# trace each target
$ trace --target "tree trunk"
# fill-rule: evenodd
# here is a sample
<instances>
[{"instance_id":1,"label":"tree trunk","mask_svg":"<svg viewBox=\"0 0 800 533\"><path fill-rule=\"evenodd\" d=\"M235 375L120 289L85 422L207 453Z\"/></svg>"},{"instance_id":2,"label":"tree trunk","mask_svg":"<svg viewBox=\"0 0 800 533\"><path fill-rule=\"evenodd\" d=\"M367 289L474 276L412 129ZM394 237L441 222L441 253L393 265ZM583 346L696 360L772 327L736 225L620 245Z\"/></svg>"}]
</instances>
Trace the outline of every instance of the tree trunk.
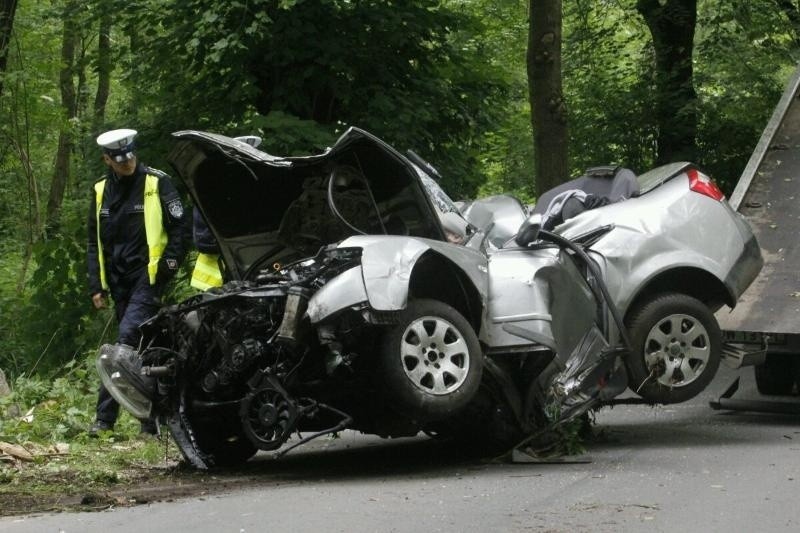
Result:
<instances>
[{"instance_id":1,"label":"tree trunk","mask_svg":"<svg viewBox=\"0 0 800 533\"><path fill-rule=\"evenodd\" d=\"M8 53L8 49L11 39L14 18L17 5L17 0L0 0L0 95L2 95L3 89L3 82L2 75L6 72Z\"/></svg>"},{"instance_id":2,"label":"tree trunk","mask_svg":"<svg viewBox=\"0 0 800 533\"><path fill-rule=\"evenodd\" d=\"M562 91L561 62L561 41L562 9L561 0L530 0L530 14L527 65L535 154L535 187L537 196L569 178L568 151L567 111Z\"/></svg>"},{"instance_id":3,"label":"tree trunk","mask_svg":"<svg viewBox=\"0 0 800 533\"><path fill-rule=\"evenodd\" d=\"M697 15L697 0L637 0L637 9L644 18L652 36L655 55L655 117L657 129L657 163L665 163L678 160L694 160L696 156L697 110L697 97L693 84L693 67L692 62L693 44Z\"/></svg>"},{"instance_id":4,"label":"tree trunk","mask_svg":"<svg viewBox=\"0 0 800 533\"><path fill-rule=\"evenodd\" d=\"M98 48L97 70L98 82L93 108L93 114L92 131L98 134L105 121L105 111L110 92L110 86L111 74L113 65L111 59L111 42L110 38L111 24L111 15L110 11L104 11L100 20Z\"/></svg>"},{"instance_id":5,"label":"tree trunk","mask_svg":"<svg viewBox=\"0 0 800 533\"><path fill-rule=\"evenodd\" d=\"M79 40L78 27L74 15L76 3L72 1L65 6L64 24L61 56L60 87L62 107L68 120L74 119L77 115L77 98L73 78L75 67L75 53ZM47 206L46 217L46 226L48 235L56 232L59 226L61 208L69 176L70 166L70 157L73 147L72 135L68 124L63 126L60 131L58 149L56 155Z\"/></svg>"}]
</instances>

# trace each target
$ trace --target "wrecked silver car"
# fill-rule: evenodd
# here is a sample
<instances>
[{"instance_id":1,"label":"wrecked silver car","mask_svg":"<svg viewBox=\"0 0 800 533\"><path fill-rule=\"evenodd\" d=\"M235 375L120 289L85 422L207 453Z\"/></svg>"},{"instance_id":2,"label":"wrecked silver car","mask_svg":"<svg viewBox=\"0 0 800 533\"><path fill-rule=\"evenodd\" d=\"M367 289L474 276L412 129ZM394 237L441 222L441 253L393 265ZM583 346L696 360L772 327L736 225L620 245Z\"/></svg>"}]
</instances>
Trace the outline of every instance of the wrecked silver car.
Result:
<instances>
[{"instance_id":1,"label":"wrecked silver car","mask_svg":"<svg viewBox=\"0 0 800 533\"><path fill-rule=\"evenodd\" d=\"M435 182L436 171L411 151L405 156L367 132L352 128L321 156L277 158L229 137L194 131L179 132L169 159L219 242L227 284L166 308L142 326L141 346L105 345L100 350L96 368L112 395L137 417L155 416L166 426L188 461L198 468L243 462L259 450L286 451L313 438L348 428L387 437L413 435L422 431L477 446L508 447L540 429L563 423L631 387L652 402L684 401L698 393L712 378L721 358L722 338L712 311L725 304L733 306L761 267L760 251L745 221L731 210L714 184L690 164L669 165L640 176L601 169L543 197L533 214L514 197L501 196L456 205Z\"/></svg>"}]
</instances>

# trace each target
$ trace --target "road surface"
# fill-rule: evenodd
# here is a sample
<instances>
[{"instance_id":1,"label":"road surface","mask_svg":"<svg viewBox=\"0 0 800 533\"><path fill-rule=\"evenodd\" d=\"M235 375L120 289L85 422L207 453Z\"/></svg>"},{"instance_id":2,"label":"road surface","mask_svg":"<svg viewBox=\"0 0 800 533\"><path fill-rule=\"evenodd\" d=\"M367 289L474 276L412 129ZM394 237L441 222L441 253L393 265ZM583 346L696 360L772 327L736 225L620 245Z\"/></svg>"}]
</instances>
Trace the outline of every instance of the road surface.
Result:
<instances>
[{"instance_id":1,"label":"road surface","mask_svg":"<svg viewBox=\"0 0 800 533\"><path fill-rule=\"evenodd\" d=\"M69 513L0 519L0 531L7 533L36 532L109 532L174 531L209 532L316 531L335 532L540 531L544 532L695 531L709 532L756 531L800 531L800 419L796 416L718 412L708 408L708 400L721 393L737 373L723 368L707 391L691 402L667 407L619 406L598 412L596 429L601 435L588 446L587 454L564 464L499 464L464 459L441 445L424 438L385 441L349 433L336 440L320 440L277 461L265 454L256 458L248 468L259 477L258 485L226 493L217 492L181 499L91 513ZM756 397L751 369L743 369L742 397Z\"/></svg>"}]
</instances>

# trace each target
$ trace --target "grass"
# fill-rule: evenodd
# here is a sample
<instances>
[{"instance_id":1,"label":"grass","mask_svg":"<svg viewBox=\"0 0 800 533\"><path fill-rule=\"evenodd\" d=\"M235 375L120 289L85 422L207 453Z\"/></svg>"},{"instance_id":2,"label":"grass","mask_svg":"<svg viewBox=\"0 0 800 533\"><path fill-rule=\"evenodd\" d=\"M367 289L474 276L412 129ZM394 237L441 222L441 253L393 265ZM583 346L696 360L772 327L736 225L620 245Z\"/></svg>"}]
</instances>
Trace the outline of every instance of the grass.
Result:
<instances>
[{"instance_id":1,"label":"grass","mask_svg":"<svg viewBox=\"0 0 800 533\"><path fill-rule=\"evenodd\" d=\"M181 455L169 440L138 440L139 422L123 411L113 432L106 432L94 440L85 432L93 421L98 381L93 370L93 355L79 362L73 361L62 369L60 376L52 379L40 377L18 377L12 384L12 393L0 399L0 472L0 516L45 508L52 503L92 500L91 495L169 479L175 472Z\"/></svg>"}]
</instances>

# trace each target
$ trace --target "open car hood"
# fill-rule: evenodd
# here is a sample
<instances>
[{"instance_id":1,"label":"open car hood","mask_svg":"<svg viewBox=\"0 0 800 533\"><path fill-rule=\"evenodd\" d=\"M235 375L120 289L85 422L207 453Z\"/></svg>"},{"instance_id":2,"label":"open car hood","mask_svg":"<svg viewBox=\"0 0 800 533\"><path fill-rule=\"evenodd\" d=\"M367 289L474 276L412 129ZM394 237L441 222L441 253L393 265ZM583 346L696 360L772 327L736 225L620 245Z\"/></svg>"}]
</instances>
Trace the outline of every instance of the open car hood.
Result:
<instances>
[{"instance_id":1,"label":"open car hood","mask_svg":"<svg viewBox=\"0 0 800 533\"><path fill-rule=\"evenodd\" d=\"M350 127L334 145L321 154L302 157L274 157L243 142L222 135L190 130L173 133L178 141L167 157L217 240L226 266L228 279L247 279L265 268L271 268L316 253L320 247L360 233L414 236L441 240L445 238L437 213L421 181L421 170L408 159L383 141L363 130ZM333 207L341 216L334 214L329 197L333 197Z\"/></svg>"}]
</instances>

